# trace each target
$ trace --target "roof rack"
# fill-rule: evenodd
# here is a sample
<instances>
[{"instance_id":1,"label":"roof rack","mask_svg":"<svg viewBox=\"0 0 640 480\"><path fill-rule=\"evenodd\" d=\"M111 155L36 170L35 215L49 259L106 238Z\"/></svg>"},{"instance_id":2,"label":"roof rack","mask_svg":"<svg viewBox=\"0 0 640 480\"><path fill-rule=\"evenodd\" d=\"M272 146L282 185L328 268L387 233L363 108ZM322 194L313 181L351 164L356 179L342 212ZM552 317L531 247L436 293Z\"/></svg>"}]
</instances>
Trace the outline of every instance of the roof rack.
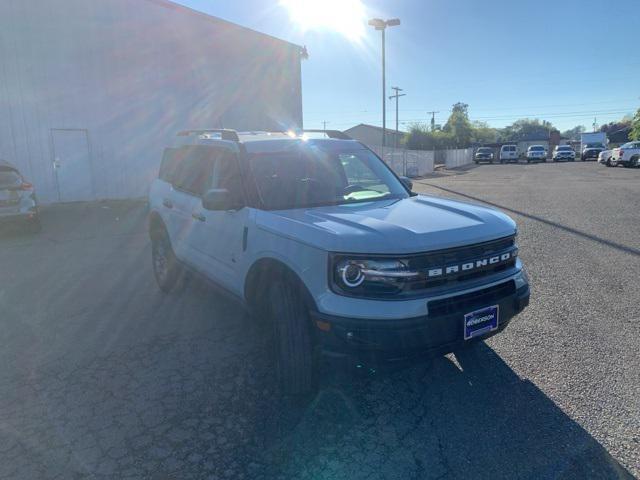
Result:
<instances>
[{"instance_id":1,"label":"roof rack","mask_svg":"<svg viewBox=\"0 0 640 480\"><path fill-rule=\"evenodd\" d=\"M220 138L224 140L228 140L236 142L239 142L239 138L237 132L231 129L195 129L193 130L186 130L178 132L176 136L182 136L201 135L211 133L216 133L220 134Z\"/></svg>"},{"instance_id":2,"label":"roof rack","mask_svg":"<svg viewBox=\"0 0 640 480\"><path fill-rule=\"evenodd\" d=\"M302 130L302 133L321 133L326 134L329 138L336 139L348 140L352 140L352 138L346 134L338 130L309 129L304 129L306 130Z\"/></svg>"}]
</instances>

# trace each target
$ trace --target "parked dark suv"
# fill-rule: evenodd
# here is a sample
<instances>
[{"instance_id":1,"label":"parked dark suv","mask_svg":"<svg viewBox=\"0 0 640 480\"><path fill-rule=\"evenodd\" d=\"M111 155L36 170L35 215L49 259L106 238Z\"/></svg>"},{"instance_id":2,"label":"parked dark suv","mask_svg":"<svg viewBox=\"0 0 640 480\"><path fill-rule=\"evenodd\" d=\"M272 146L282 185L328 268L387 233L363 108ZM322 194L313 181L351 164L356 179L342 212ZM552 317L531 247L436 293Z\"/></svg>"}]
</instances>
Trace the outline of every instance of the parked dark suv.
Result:
<instances>
[{"instance_id":1,"label":"parked dark suv","mask_svg":"<svg viewBox=\"0 0 640 480\"><path fill-rule=\"evenodd\" d=\"M493 150L488 147L481 147L476 150L474 158L475 163L477 164L484 161L486 162L493 163L494 155Z\"/></svg>"},{"instance_id":2,"label":"parked dark suv","mask_svg":"<svg viewBox=\"0 0 640 480\"><path fill-rule=\"evenodd\" d=\"M587 143L584 147L581 156L582 161L592 160L597 161L600 153L605 150L605 146L600 143Z\"/></svg>"}]
</instances>

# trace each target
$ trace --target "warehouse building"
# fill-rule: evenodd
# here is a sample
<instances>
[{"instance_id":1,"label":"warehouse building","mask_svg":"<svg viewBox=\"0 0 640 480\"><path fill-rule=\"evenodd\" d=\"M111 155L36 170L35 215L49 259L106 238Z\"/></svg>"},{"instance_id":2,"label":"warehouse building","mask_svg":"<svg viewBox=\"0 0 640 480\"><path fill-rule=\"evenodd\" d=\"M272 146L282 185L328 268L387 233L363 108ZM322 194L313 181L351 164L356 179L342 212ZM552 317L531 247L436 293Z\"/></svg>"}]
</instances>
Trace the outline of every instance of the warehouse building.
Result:
<instances>
[{"instance_id":1,"label":"warehouse building","mask_svg":"<svg viewBox=\"0 0 640 480\"><path fill-rule=\"evenodd\" d=\"M240 130L283 130L302 127L301 72L302 49L298 46L198 12L165 0L31 0L27 2L0 1L0 158L17 165L36 187L40 200L46 203L144 196L157 171L163 148L171 143L177 131L193 128L234 128Z\"/></svg>"},{"instance_id":2,"label":"warehouse building","mask_svg":"<svg viewBox=\"0 0 640 480\"><path fill-rule=\"evenodd\" d=\"M344 133L368 146L382 146L382 135L383 129L380 127L361 123L344 131ZM387 147L395 147L401 145L406 132L401 131L397 132L393 129L386 128L385 131L385 142Z\"/></svg>"}]
</instances>

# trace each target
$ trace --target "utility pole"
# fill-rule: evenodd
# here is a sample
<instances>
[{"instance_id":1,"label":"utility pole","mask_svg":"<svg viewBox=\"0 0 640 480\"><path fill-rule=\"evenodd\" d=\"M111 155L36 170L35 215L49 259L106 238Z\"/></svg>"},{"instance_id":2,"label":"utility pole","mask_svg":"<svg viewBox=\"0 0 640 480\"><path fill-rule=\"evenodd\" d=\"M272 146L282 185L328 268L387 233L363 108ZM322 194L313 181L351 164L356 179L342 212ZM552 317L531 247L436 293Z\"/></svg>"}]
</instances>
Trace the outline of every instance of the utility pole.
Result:
<instances>
[{"instance_id":1,"label":"utility pole","mask_svg":"<svg viewBox=\"0 0 640 480\"><path fill-rule=\"evenodd\" d=\"M435 114L437 113L441 113L438 111L431 111L426 113L431 114L432 118L431 119L431 131L434 131L435 129Z\"/></svg>"},{"instance_id":2,"label":"utility pole","mask_svg":"<svg viewBox=\"0 0 640 480\"><path fill-rule=\"evenodd\" d=\"M327 136L326 133L326 129L327 123L331 123L326 121L325 121L321 122L323 123L323 130L325 133L324 132L325 137Z\"/></svg>"},{"instance_id":3,"label":"utility pole","mask_svg":"<svg viewBox=\"0 0 640 480\"><path fill-rule=\"evenodd\" d=\"M596 132L597 130L597 119L598 118L594 117L593 127L593 131Z\"/></svg>"},{"instance_id":4,"label":"utility pole","mask_svg":"<svg viewBox=\"0 0 640 480\"><path fill-rule=\"evenodd\" d=\"M391 87L391 89L395 91L395 95L389 96L390 101L395 98L396 104L396 124L395 129L396 133L395 140L395 148L398 148L399 126L399 97L406 96L406 94L400 94L399 92L404 90L398 87Z\"/></svg>"}]
</instances>

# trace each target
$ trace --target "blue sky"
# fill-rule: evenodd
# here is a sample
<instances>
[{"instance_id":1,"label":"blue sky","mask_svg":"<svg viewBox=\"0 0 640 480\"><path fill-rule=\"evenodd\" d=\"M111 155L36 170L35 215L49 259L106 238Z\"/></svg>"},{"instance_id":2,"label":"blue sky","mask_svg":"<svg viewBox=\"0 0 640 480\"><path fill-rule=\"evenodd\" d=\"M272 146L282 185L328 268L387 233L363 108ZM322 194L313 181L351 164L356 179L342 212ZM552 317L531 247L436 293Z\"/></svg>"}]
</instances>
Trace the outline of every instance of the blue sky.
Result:
<instances>
[{"instance_id":1,"label":"blue sky","mask_svg":"<svg viewBox=\"0 0 640 480\"><path fill-rule=\"evenodd\" d=\"M401 18L402 24L387 31L387 86L400 86L407 94L400 102L400 128L412 122L429 120L428 111L435 110L437 123L444 123L454 102L467 102L472 120L482 120L495 127L502 127L521 117L546 119L562 130L584 124L589 130L596 116L598 124L616 120L640 107L640 0L385 0L362 0L367 17ZM303 31L278 0L178 0L184 5L307 47L311 58L303 63L303 99L305 128L318 128L327 120L327 128L345 129L359 123L381 124L381 87L380 34L367 26L362 38L356 42L326 27ZM387 101L387 126L395 126L395 104Z\"/></svg>"}]
</instances>

